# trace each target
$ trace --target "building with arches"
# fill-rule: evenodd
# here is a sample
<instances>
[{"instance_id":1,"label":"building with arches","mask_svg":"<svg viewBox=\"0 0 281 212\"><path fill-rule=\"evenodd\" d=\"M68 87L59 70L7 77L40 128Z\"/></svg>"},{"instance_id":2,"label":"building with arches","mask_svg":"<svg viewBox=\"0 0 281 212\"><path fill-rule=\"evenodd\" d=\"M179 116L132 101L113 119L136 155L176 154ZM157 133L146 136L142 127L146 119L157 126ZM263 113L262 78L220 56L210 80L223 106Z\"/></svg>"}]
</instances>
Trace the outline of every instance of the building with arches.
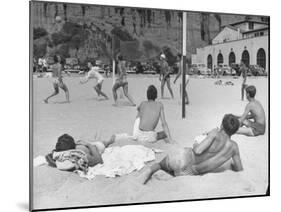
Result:
<instances>
[{"instance_id":1,"label":"building with arches","mask_svg":"<svg viewBox=\"0 0 281 212\"><path fill-rule=\"evenodd\" d=\"M242 59L246 65L259 65L264 68L268 73L269 50L268 46L269 40L269 27L267 22L261 22L257 21L245 20L246 21L237 22L230 25L224 26L220 32L212 39L212 44L196 49L196 54L192 54L192 64L205 64L209 68L213 70L217 65L222 64L226 64L230 65L233 63L237 63L239 64Z\"/></svg>"}]
</instances>

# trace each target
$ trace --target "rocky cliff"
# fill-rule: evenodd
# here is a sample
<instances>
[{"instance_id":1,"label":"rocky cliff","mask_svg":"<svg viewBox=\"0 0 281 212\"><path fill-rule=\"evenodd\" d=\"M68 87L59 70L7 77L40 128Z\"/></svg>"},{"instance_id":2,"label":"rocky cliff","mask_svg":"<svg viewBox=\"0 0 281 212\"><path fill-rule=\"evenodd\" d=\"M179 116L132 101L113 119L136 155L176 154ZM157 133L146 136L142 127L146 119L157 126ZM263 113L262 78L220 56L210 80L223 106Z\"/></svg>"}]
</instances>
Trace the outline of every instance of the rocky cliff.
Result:
<instances>
[{"instance_id":1,"label":"rocky cliff","mask_svg":"<svg viewBox=\"0 0 281 212\"><path fill-rule=\"evenodd\" d=\"M106 58L110 57L112 45L112 31L117 29L118 35L125 36L127 40L134 40L138 42L140 49L146 56L150 54L144 51L151 51L147 48L152 48L156 51L166 47L170 48L173 53L181 52L182 16L181 12L175 11L135 8L110 7L91 5L73 4L42 2L34 2L32 10L33 14L33 25L34 29L42 28L47 31L48 36L43 36L35 40L35 45L38 44L45 46L47 53L61 49L66 52L70 57L75 56L83 60L88 57L101 57ZM190 54L195 52L196 47L203 46L209 43L214 35L219 32L221 26L238 21L243 20L246 16L236 15L225 15L206 13L192 12L188 12L187 19L187 50ZM65 43L59 43L55 46L52 38L54 33L65 34L65 23L74 23L82 28L77 28L79 32L83 31L84 37L79 34L80 45L76 48ZM52 42L52 46L47 44ZM76 35L76 44L78 39Z\"/></svg>"}]
</instances>

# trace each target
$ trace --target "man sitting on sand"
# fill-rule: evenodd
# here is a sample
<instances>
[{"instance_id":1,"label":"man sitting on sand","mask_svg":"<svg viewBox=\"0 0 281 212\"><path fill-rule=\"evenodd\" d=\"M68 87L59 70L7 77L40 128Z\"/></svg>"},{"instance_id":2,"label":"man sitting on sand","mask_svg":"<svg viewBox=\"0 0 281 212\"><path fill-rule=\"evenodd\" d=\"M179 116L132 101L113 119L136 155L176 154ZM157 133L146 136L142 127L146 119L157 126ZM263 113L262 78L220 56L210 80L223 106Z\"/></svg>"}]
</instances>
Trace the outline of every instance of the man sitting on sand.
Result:
<instances>
[{"instance_id":1,"label":"man sitting on sand","mask_svg":"<svg viewBox=\"0 0 281 212\"><path fill-rule=\"evenodd\" d=\"M148 101L144 101L139 105L138 110L137 118L134 125L134 130L133 135L134 139L135 139L142 142L154 142L161 139L165 139L168 142L173 142L170 133L165 117L163 104L160 102L155 101L157 97L157 90L154 85L150 85L147 90L147 97ZM162 125L164 131L158 132L158 134L155 130L159 121L159 119L161 119Z\"/></svg>"},{"instance_id":2,"label":"man sitting on sand","mask_svg":"<svg viewBox=\"0 0 281 212\"><path fill-rule=\"evenodd\" d=\"M239 119L241 126L237 132L237 134L242 134L248 136L255 136L264 135L266 126L265 113L263 108L260 102L255 99L256 91L256 90L255 86L250 86L246 87L246 95L247 99L249 102L246 106L245 110L243 114Z\"/></svg>"},{"instance_id":3,"label":"man sitting on sand","mask_svg":"<svg viewBox=\"0 0 281 212\"><path fill-rule=\"evenodd\" d=\"M47 155L46 158L50 166L56 167L61 170L71 171L78 170L86 171L88 167L94 166L100 163L103 163L101 155L104 151L106 147L115 142L115 137L114 135L107 141L86 142L81 140L75 142L72 136L64 134L58 138L55 149L53 152Z\"/></svg>"},{"instance_id":4,"label":"man sitting on sand","mask_svg":"<svg viewBox=\"0 0 281 212\"><path fill-rule=\"evenodd\" d=\"M145 169L140 175L140 179L143 184L146 184L153 174L159 170L163 170L175 176L188 175L199 175L203 174L217 171L221 166L227 162L232 161L231 167L233 171L242 171L243 169L240 157L239 150L237 143L231 140L231 136L236 133L239 127L239 121L233 114L228 114L223 117L221 128L219 129L215 129L208 133L207 137L199 144L195 143L192 148L175 148L171 151L168 154L161 162L153 164L153 165Z\"/></svg>"}]
</instances>

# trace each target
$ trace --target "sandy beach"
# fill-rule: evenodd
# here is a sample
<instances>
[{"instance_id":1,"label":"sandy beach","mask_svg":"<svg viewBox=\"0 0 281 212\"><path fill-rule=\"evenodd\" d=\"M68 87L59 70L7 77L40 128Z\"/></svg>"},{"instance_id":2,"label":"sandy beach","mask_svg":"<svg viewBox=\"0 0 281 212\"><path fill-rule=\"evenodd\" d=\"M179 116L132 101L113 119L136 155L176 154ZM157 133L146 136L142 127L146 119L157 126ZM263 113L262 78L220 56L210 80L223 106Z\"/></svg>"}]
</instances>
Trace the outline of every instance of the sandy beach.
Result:
<instances>
[{"instance_id":1,"label":"sandy beach","mask_svg":"<svg viewBox=\"0 0 281 212\"><path fill-rule=\"evenodd\" d=\"M33 170L34 185L33 189L34 201L34 209L47 208L56 208L82 206L90 206L133 203L207 198L240 196L265 194L268 183L268 129L264 136L248 137L240 135L235 135L231 138L238 143L244 171L238 173L230 171L208 174L201 176L185 176L173 178L169 175L161 171L156 173L147 185L141 185L138 181L138 171L126 176L114 178L106 178L100 175L91 181L80 178L76 173L64 172L47 166L37 167ZM57 96L50 100L48 105L43 103L43 99L53 91L51 80L47 78L33 78L34 93L33 98L34 105L33 124L34 128L33 143L33 157L48 154L54 147L58 137L66 132L76 139L93 139L97 134L100 139L108 139L112 134L121 133L132 133L133 125L136 115L136 107L130 107L125 99L120 100L120 107L113 107L112 89L112 79L106 78L102 88L111 99L107 101L100 101L92 88L96 82L93 80L84 85L79 85L79 77L65 77L64 80L69 89L71 104L64 104L65 98L63 91ZM235 86L218 86L213 84L217 79L207 78L203 79L191 77L187 89L191 104L186 107L186 119L181 119L181 104L179 92L179 80L176 85L172 85L176 99L170 99L169 92L165 88L165 99L160 101L164 103L166 119L173 138L183 147L191 147L194 141L194 137L219 126L224 114L231 113L238 115L242 114L247 101L241 101L240 96L241 79L223 78L223 80L231 80ZM146 98L146 87L151 84L156 85L160 97L160 83L157 76L143 76L129 75L129 91L137 105ZM256 97L263 105L268 119L268 77L250 78L246 81L248 85L255 85L257 89ZM157 143L145 145L165 150L171 147L163 141ZM139 144L135 142L118 142L113 145Z\"/></svg>"}]
</instances>

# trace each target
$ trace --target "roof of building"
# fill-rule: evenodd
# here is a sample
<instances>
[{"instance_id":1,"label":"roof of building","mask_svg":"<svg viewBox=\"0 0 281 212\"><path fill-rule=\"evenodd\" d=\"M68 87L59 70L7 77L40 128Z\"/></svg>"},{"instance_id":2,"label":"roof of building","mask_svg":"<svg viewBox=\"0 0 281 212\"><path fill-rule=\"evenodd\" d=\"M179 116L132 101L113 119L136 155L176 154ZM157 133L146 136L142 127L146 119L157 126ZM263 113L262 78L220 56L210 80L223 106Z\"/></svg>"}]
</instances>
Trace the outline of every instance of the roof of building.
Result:
<instances>
[{"instance_id":1,"label":"roof of building","mask_svg":"<svg viewBox=\"0 0 281 212\"><path fill-rule=\"evenodd\" d=\"M252 20L242 20L244 21L235 22L231 24L230 25L234 26L240 24L249 22L254 23L262 24L269 25L267 24L269 23L260 21Z\"/></svg>"},{"instance_id":2,"label":"roof of building","mask_svg":"<svg viewBox=\"0 0 281 212\"><path fill-rule=\"evenodd\" d=\"M238 31L240 30L241 34L243 32L245 32L237 27L235 27L230 25L227 25L223 26L221 30L212 37L212 40L218 36L225 28L229 28L233 30Z\"/></svg>"},{"instance_id":3,"label":"roof of building","mask_svg":"<svg viewBox=\"0 0 281 212\"><path fill-rule=\"evenodd\" d=\"M268 29L269 29L268 25L267 27L260 28L247 31L244 31L241 33L245 34L254 32L261 31Z\"/></svg>"}]
</instances>

